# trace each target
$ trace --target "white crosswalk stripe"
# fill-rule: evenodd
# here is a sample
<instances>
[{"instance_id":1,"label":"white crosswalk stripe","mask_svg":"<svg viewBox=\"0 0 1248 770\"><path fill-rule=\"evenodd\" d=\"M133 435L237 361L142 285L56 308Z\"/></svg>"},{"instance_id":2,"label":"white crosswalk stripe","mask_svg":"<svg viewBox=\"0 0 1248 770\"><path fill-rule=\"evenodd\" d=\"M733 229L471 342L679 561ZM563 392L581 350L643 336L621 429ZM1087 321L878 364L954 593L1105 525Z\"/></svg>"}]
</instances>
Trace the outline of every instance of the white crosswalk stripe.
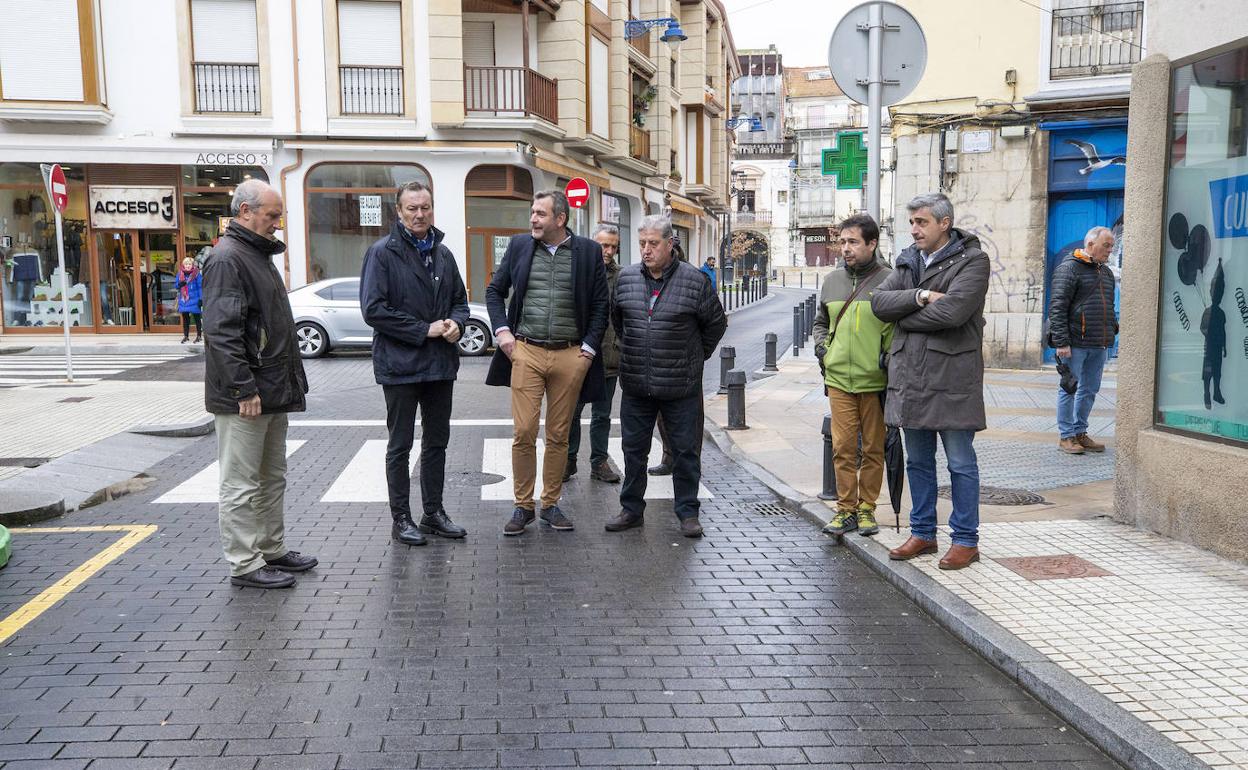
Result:
<instances>
[{"instance_id":1,"label":"white crosswalk stripe","mask_svg":"<svg viewBox=\"0 0 1248 770\"><path fill-rule=\"evenodd\" d=\"M153 501L157 504L170 503L217 503L219 499L220 471L218 462L215 461L189 479ZM297 450L305 444L306 440L286 440L286 457L290 458Z\"/></svg>"},{"instance_id":2,"label":"white crosswalk stripe","mask_svg":"<svg viewBox=\"0 0 1248 770\"><path fill-rule=\"evenodd\" d=\"M338 469L333 481L319 500L326 503L382 503L388 500L385 472L386 439L366 439L343 467ZM512 500L514 496L510 438L482 438L481 443L481 467L483 472L504 477L499 481L480 487L480 499L490 501ZM154 504L218 503L219 464L214 462L154 500ZM648 477L646 500L674 499L672 477ZM308 440L287 439L286 452L292 469L299 467L300 459L296 453ZM610 456L621 469L624 464L620 438L610 438L608 450ZM545 452L544 442L540 438L537 442L538 469L535 498L541 495L541 466ZM419 459L420 441L416 440L412 448L411 469L415 478ZM704 485L699 485L698 498L709 499L714 497ZM651 458L661 455L661 444L655 439L651 447ZM320 476L327 477L332 469L326 469Z\"/></svg>"},{"instance_id":3,"label":"white crosswalk stripe","mask_svg":"<svg viewBox=\"0 0 1248 770\"><path fill-rule=\"evenodd\" d=\"M65 355L61 354L24 354L0 356L0 385L33 385L64 382L66 370ZM72 359L75 382L97 382L104 377L147 366L178 360L192 354L183 352L168 354L144 354L134 355L88 354L74 355Z\"/></svg>"}]
</instances>

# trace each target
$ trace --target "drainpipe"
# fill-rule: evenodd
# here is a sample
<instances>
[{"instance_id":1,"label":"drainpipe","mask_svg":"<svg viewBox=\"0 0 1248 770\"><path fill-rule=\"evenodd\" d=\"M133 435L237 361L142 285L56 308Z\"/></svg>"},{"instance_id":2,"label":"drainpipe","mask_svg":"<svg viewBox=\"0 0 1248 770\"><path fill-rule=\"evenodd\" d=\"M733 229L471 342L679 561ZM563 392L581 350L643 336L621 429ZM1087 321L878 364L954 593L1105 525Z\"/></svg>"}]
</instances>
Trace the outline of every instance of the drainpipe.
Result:
<instances>
[{"instance_id":1,"label":"drainpipe","mask_svg":"<svg viewBox=\"0 0 1248 770\"><path fill-rule=\"evenodd\" d=\"M290 0L290 11L292 39L292 62L293 66L295 134L297 137L301 132L301 98L300 89L298 35L296 9L297 0ZM296 150L296 161L280 170L280 193L289 213L289 205L287 199L287 174L301 167L303 160L303 152L301 148ZM288 247L283 253L284 263L284 281L286 288L290 290L291 280L290 251Z\"/></svg>"}]
</instances>

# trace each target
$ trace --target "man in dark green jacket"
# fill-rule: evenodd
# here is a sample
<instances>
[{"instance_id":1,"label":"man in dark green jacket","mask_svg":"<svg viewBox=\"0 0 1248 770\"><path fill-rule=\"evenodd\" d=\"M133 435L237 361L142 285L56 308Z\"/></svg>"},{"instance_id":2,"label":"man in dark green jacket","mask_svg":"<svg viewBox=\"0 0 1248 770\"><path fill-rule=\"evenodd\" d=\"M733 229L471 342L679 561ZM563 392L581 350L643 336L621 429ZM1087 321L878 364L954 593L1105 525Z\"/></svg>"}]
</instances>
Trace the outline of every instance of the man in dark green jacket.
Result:
<instances>
[{"instance_id":1,"label":"man in dark green jacket","mask_svg":"<svg viewBox=\"0 0 1248 770\"><path fill-rule=\"evenodd\" d=\"M893 336L893 324L882 321L871 312L871 293L893 272L876 254L880 229L869 215L851 216L840 224L839 242L845 268L829 273L823 284L814 328L815 352L821 362L830 405L834 459L838 497L837 512L823 532L838 535L857 530L864 536L879 532L874 513L884 477L885 426L880 395L887 385L886 372L880 367L881 354L887 350ZM861 464L859 460L859 436L861 436Z\"/></svg>"},{"instance_id":2,"label":"man in dark green jacket","mask_svg":"<svg viewBox=\"0 0 1248 770\"><path fill-rule=\"evenodd\" d=\"M604 372L604 386L602 398L592 402L590 432L591 454L591 478L608 483L618 483L621 478L609 459L608 448L611 425L611 410L618 377L619 357L618 343L612 326L608 324L602 343L602 360ZM620 245L619 229L612 225L602 224L594 230L593 239L601 246L608 285L609 295L613 300L620 268L616 260ZM577 455L579 451L581 438L581 415L586 402L581 401L578 405L569 429L568 458L563 481L568 480L577 473Z\"/></svg>"}]
</instances>

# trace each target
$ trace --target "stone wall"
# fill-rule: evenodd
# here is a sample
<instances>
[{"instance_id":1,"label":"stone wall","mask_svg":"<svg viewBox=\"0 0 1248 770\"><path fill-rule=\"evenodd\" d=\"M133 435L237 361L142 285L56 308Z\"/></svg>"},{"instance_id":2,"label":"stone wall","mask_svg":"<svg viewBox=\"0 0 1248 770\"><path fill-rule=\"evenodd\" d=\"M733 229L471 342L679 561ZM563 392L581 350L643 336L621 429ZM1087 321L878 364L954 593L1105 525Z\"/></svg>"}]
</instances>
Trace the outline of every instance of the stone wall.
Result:
<instances>
[{"instance_id":1,"label":"stone wall","mask_svg":"<svg viewBox=\"0 0 1248 770\"><path fill-rule=\"evenodd\" d=\"M999 368L1036 368L1042 364L1041 331L1043 315L1047 197L1047 132L1032 131L1027 138L1002 139L993 127L993 150L985 153L959 153L957 174L948 174L945 192L954 204L955 227L978 237L991 262L991 278L985 310L986 321L984 347L987 366ZM893 180L895 188L896 253L911 244L906 203L917 194L939 190L941 134L937 131L898 137L894 140L897 162Z\"/></svg>"}]
</instances>

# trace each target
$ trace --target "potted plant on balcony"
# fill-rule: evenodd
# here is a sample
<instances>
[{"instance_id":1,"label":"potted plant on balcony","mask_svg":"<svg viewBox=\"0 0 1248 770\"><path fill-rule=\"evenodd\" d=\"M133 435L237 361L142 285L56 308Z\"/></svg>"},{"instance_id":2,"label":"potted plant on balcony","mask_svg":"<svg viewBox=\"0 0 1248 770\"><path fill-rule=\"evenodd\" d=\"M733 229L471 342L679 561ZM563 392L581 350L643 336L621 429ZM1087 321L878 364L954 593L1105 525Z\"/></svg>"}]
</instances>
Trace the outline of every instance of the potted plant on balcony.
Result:
<instances>
[{"instance_id":1,"label":"potted plant on balcony","mask_svg":"<svg viewBox=\"0 0 1248 770\"><path fill-rule=\"evenodd\" d=\"M641 128L645 125L645 118L651 104L656 97L658 92L656 87L652 85L648 85L645 90L635 95L633 99L633 106L634 108L633 119L634 124Z\"/></svg>"}]
</instances>

